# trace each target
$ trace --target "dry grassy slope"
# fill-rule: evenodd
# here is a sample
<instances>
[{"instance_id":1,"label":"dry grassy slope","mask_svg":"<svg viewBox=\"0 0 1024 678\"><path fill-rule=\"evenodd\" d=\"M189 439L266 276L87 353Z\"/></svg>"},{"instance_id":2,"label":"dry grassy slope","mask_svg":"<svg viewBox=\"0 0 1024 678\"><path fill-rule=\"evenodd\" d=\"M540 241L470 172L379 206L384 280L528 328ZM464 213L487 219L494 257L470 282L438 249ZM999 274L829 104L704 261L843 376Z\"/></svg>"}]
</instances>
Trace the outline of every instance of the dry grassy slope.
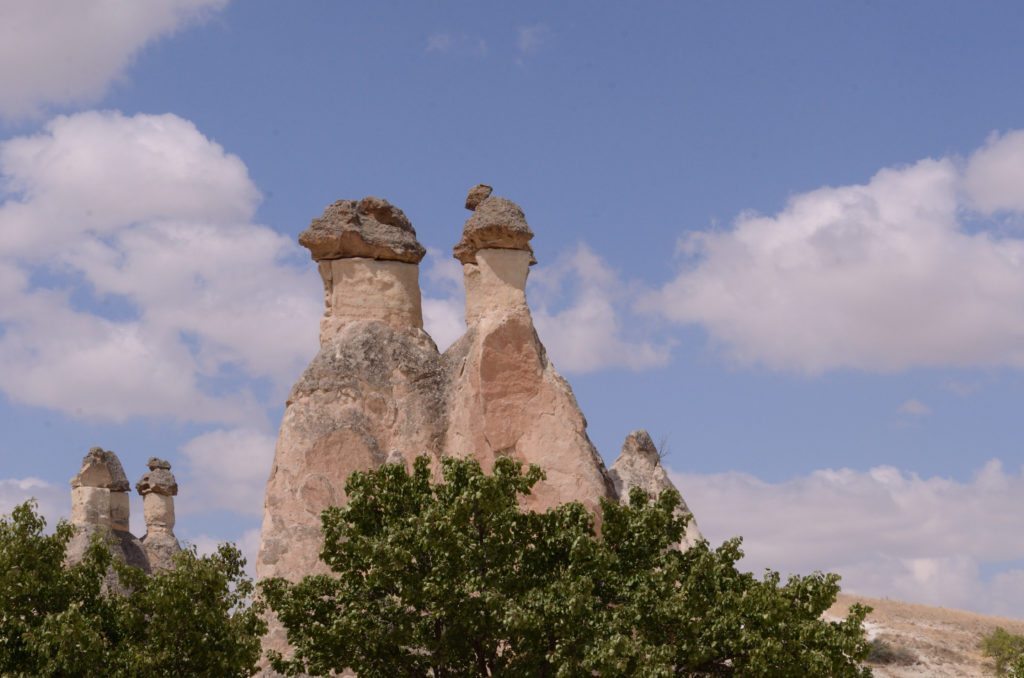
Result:
<instances>
[{"instance_id":1,"label":"dry grassy slope","mask_svg":"<svg viewBox=\"0 0 1024 678\"><path fill-rule=\"evenodd\" d=\"M852 603L861 602L872 607L873 611L867 618L868 637L882 641L885 645L894 649L894 660L884 664L871 663L875 676L880 678L927 677L947 677L968 678L994 675L979 648L980 639L1000 626L1012 633L1024 635L1024 621L983 615L968 612L843 594L826 615L833 617L843 616Z\"/></svg>"}]
</instances>

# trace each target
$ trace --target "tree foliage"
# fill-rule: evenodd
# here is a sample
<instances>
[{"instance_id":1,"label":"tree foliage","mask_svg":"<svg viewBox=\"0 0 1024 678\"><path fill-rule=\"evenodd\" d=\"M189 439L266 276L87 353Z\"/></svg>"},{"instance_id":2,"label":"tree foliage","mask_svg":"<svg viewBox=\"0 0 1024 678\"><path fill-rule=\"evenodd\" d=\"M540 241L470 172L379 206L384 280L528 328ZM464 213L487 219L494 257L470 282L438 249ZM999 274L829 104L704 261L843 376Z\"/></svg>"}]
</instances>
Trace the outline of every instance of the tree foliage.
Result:
<instances>
[{"instance_id":1,"label":"tree foliage","mask_svg":"<svg viewBox=\"0 0 1024 678\"><path fill-rule=\"evenodd\" d=\"M984 637L981 642L982 652L991 659L997 676L1008 676L1012 678L1024 678L1024 636L1010 633L1001 627L997 627L992 633Z\"/></svg>"},{"instance_id":2,"label":"tree foliage","mask_svg":"<svg viewBox=\"0 0 1024 678\"><path fill-rule=\"evenodd\" d=\"M260 638L267 628L261 617L262 606L250 604L254 586L244 572L245 561L236 547L224 543L215 554L199 557L193 547L177 556L175 570L148 575L115 560L101 540L93 541L80 564L65 566L66 547L75 529L62 520L52 534L45 534L45 522L30 501L15 508L10 517L0 518L0 675L133 676L173 676L194 675L247 676L254 672L260 655ZM113 571L124 594L108 594L105 583Z\"/></svg>"},{"instance_id":3,"label":"tree foliage","mask_svg":"<svg viewBox=\"0 0 1024 678\"><path fill-rule=\"evenodd\" d=\"M335 574L309 576L294 584L277 578L263 583L266 600L285 626L295 654L271 657L276 671L324 675L351 667L362 677L503 675L508 676L870 676L870 670L858 666L870 650L861 625L869 609L855 605L845 620L827 623L820 618L838 594L838 576L818 573L782 582L771 570L760 579L735 567L742 554L738 538L713 550L705 541L683 552L673 547L684 533L686 518L675 515L680 495L670 490L653 500L635 489L626 505L602 502L600 537L590 514L576 502L541 513L520 511L519 501L543 475L535 466L525 470L511 459L499 459L489 476L472 460L444 459L443 482L432 483L428 459L419 458L411 474L398 464L351 476L346 487L348 504L326 510L322 519L325 540L321 558Z\"/></svg>"}]
</instances>

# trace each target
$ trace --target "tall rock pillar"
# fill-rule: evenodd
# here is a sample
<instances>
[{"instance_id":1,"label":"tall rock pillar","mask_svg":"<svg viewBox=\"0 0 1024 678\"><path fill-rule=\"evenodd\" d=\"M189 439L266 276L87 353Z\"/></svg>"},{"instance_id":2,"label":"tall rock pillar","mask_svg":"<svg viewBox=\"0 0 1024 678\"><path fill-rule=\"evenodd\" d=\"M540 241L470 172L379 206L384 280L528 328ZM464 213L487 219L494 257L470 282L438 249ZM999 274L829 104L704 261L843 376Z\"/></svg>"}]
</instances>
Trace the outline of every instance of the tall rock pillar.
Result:
<instances>
[{"instance_id":1,"label":"tall rock pillar","mask_svg":"<svg viewBox=\"0 0 1024 678\"><path fill-rule=\"evenodd\" d=\"M136 486L137 490L143 499L144 517L147 530L142 542L153 570L166 570L174 567L173 557L182 550L173 532L175 521L174 496L178 494L178 487L169 462L152 456L147 463L149 471L142 476Z\"/></svg>"},{"instance_id":2,"label":"tall rock pillar","mask_svg":"<svg viewBox=\"0 0 1024 678\"><path fill-rule=\"evenodd\" d=\"M130 506L130 486L120 461L115 453L95 446L84 457L79 472L71 479L72 495L71 523L76 527L76 532L68 546L67 557L70 564L80 561L94 536L98 534L107 541L114 556L135 567L149 571L149 564L140 541L129 530Z\"/></svg>"},{"instance_id":3,"label":"tall rock pillar","mask_svg":"<svg viewBox=\"0 0 1024 678\"><path fill-rule=\"evenodd\" d=\"M567 382L555 371L536 332L526 299L525 288L530 265L536 263L529 242L534 236L520 207L507 199L490 195L490 187L480 185L471 190L465 206L473 211L453 254L462 263L466 296L467 333L446 352L444 357L449 379L449 418L444 449L447 454L476 457L488 469L498 456L508 456L543 467L547 478L536 486L526 504L531 508L543 509L570 501L579 501L597 513L600 497L615 498L615 493L603 463L586 432L586 421Z\"/></svg>"},{"instance_id":4,"label":"tall rock pillar","mask_svg":"<svg viewBox=\"0 0 1024 678\"><path fill-rule=\"evenodd\" d=\"M301 234L298 242L310 250L324 284L325 313L321 322L320 350L294 386L288 398L266 491L260 547L256 565L258 578L279 576L293 579L326 570L318 558L322 543L320 515L324 508L343 503L345 482L352 472L376 468L389 459L417 456L426 453L436 457L440 452L444 422L444 389L437 346L423 330L417 265L426 253L404 213L383 199L368 197L359 201L344 200L334 203ZM264 647L283 650L286 644L281 629L273 622Z\"/></svg>"}]
</instances>

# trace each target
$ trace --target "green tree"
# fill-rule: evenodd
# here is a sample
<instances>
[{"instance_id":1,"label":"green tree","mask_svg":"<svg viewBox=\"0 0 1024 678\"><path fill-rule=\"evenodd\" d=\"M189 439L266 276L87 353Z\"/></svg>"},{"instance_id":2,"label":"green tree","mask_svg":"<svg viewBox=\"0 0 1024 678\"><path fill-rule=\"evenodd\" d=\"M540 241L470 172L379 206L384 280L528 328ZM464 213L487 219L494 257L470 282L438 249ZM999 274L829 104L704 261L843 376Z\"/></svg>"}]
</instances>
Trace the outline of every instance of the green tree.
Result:
<instances>
[{"instance_id":1,"label":"green tree","mask_svg":"<svg viewBox=\"0 0 1024 678\"><path fill-rule=\"evenodd\" d=\"M820 618L838 594L838 576L818 573L781 582L778 574L768 571L762 580L738 570L739 539L712 550L705 541L683 552L672 547L683 535L686 519L673 513L681 499L671 490L653 500L634 489L627 505L602 502L600 537L596 535L592 517L578 502L540 513L520 511L519 501L543 475L539 469L501 458L489 476L472 460L444 459L442 482L432 483L428 459L419 458L411 474L398 464L351 476L347 484L348 505L327 509L323 515L324 545L321 557L335 574L310 576L294 584L277 578L263 583L265 598L285 626L295 653L289 658L272 654L272 665L280 672L324 675L351 667L362 677L503 675L508 676L870 676L870 670L858 666L870 650L861 625L869 609L856 605L844 621L827 623Z\"/></svg>"},{"instance_id":2,"label":"green tree","mask_svg":"<svg viewBox=\"0 0 1024 678\"><path fill-rule=\"evenodd\" d=\"M176 558L176 570L148 575L114 560L102 540L93 541L80 564L65 566L65 551L75 528L62 520L51 535L45 534L45 522L30 501L15 508L10 517L0 518L0 675L129 676L173 676L194 675L247 676L254 672L260 656L260 638L266 629L260 604L250 604L254 586L244 572L244 559L235 547L224 544L211 556L198 557L194 549L184 551ZM113 570L125 594L109 594L104 584Z\"/></svg>"},{"instance_id":3,"label":"green tree","mask_svg":"<svg viewBox=\"0 0 1024 678\"><path fill-rule=\"evenodd\" d=\"M1008 676L1012 678L1024 678L1024 636L1010 633L1001 627L997 627L992 633L984 637L981 642L981 648L984 654L992 659L997 676Z\"/></svg>"}]
</instances>

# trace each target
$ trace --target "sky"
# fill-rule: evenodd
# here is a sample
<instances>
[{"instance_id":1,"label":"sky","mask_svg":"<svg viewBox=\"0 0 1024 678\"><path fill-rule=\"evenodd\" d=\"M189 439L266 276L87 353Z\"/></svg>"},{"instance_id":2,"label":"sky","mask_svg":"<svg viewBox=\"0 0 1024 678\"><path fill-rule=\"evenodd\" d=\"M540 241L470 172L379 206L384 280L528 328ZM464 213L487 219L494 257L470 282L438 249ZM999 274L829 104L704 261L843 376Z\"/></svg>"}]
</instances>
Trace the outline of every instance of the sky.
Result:
<instances>
[{"instance_id":1,"label":"sky","mask_svg":"<svg viewBox=\"0 0 1024 678\"><path fill-rule=\"evenodd\" d=\"M152 455L171 460L180 485L177 535L201 548L229 539L254 556L273 444L288 390L315 352L322 291L314 268L295 236L333 200L378 194L404 209L430 253L421 266L426 327L442 349L463 331L461 273L450 253L465 219L464 192L481 181L522 206L537 237L528 294L541 338L578 397L596 445L610 464L631 429L649 429L706 536L714 543L742 534L750 570L837 571L853 592L1024 618L1024 188L1024 43L1019 38L1024 6L1016 2L517 2L360 3L246 0L0 0L0 512L33 495L51 521L69 513L69 479L91 445L115 450L134 480ZM143 533L140 498L133 497L133 532Z\"/></svg>"}]
</instances>

